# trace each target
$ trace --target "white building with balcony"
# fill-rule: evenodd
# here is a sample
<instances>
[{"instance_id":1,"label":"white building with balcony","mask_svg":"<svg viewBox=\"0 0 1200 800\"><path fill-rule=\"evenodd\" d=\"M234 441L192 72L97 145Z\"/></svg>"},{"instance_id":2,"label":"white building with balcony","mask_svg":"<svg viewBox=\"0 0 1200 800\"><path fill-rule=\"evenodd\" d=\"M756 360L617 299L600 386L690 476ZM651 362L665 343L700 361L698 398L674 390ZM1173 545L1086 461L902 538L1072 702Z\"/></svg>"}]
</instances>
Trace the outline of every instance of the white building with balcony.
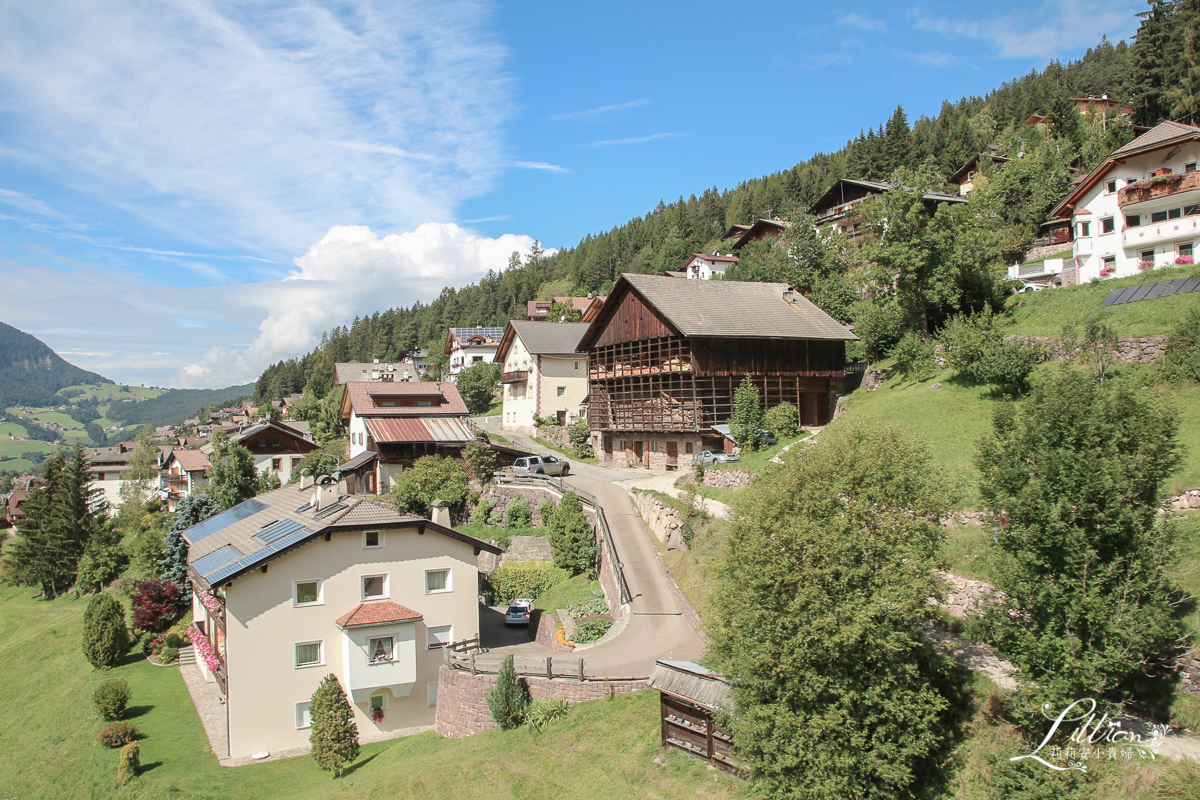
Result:
<instances>
[{"instance_id":1,"label":"white building with balcony","mask_svg":"<svg viewBox=\"0 0 1200 800\"><path fill-rule=\"evenodd\" d=\"M448 358L448 367L446 375L442 378L456 383L457 376L462 370L479 363L493 363L504 329L497 327L456 328L450 327L444 349L444 353Z\"/></svg>"},{"instance_id":2,"label":"white building with balcony","mask_svg":"<svg viewBox=\"0 0 1200 800\"><path fill-rule=\"evenodd\" d=\"M1075 269L1064 271L1064 282L1086 282L1098 277L1125 277L1146 269L1170 267L1193 262L1200 235L1200 128L1168 120L1119 149L1097 167L1052 212L1053 217L1070 220L1073 229Z\"/></svg>"},{"instance_id":3,"label":"white building with balcony","mask_svg":"<svg viewBox=\"0 0 1200 800\"><path fill-rule=\"evenodd\" d=\"M360 734L385 734L433 724L436 709L438 673L446 644L478 636L479 623L477 555L484 550L499 555L500 549L424 518L398 512L393 505L348 495L343 485L326 476L313 486L309 480L255 497L187 530L195 625L189 635L196 644L198 665L205 680L218 685L226 703L228 752L216 754L223 759L307 747L311 724L309 701L326 675L335 674L347 694Z\"/></svg>"}]
</instances>

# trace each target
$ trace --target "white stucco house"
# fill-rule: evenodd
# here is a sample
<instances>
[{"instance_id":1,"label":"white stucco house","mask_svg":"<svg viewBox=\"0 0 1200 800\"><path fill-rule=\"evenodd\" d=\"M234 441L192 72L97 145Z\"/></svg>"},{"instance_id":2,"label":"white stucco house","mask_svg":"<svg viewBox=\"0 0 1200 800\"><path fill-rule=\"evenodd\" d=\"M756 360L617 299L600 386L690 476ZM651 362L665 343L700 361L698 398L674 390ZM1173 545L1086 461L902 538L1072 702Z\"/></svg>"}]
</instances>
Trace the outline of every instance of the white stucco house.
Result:
<instances>
[{"instance_id":1,"label":"white stucco house","mask_svg":"<svg viewBox=\"0 0 1200 800\"><path fill-rule=\"evenodd\" d=\"M1169 121L1159 125L1115 151L1095 169L1051 212L1055 218L1071 221L1074 263L1063 270L1063 283L1090 281L1095 278L1125 277L1146 269L1160 269L1193 262L1200 236L1200 127Z\"/></svg>"},{"instance_id":2,"label":"white stucco house","mask_svg":"<svg viewBox=\"0 0 1200 800\"><path fill-rule=\"evenodd\" d=\"M502 391L502 429L533 435L533 416L556 417L559 425L569 425L586 418L588 387L588 356L576 349L580 340L589 327L588 323L538 322L513 320L508 325L501 340L497 360L504 365L500 380Z\"/></svg>"},{"instance_id":3,"label":"white stucco house","mask_svg":"<svg viewBox=\"0 0 1200 800\"><path fill-rule=\"evenodd\" d=\"M456 381L459 372L478 363L493 363L504 329L497 327L458 328L450 327L444 349L444 354L448 356L448 365L447 374L443 377L451 382Z\"/></svg>"}]
</instances>

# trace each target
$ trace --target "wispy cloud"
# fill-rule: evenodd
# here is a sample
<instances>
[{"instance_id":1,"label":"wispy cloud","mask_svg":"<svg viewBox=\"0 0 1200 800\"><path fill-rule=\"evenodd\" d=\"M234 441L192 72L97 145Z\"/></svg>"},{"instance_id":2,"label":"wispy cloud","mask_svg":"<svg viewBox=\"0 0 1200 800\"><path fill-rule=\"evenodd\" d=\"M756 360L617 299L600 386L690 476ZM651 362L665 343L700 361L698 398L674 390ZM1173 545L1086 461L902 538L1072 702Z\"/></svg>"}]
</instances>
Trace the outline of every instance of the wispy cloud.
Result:
<instances>
[{"instance_id":1,"label":"wispy cloud","mask_svg":"<svg viewBox=\"0 0 1200 800\"><path fill-rule=\"evenodd\" d=\"M932 16L917 8L912 9L908 16L916 30L939 33L959 39L966 38L989 42L995 47L999 57L1014 59L1051 59L1092 46L1103 35L1118 38L1132 34L1136 26L1136 20L1132 15L1141 4L1127 0L1046 0L1037 13L1012 13L979 20Z\"/></svg>"},{"instance_id":2,"label":"wispy cloud","mask_svg":"<svg viewBox=\"0 0 1200 800\"><path fill-rule=\"evenodd\" d=\"M830 53L806 53L801 56L801 60L804 65L811 68L823 68L833 66L844 66L853 63L853 54L848 51L842 51Z\"/></svg>"},{"instance_id":3,"label":"wispy cloud","mask_svg":"<svg viewBox=\"0 0 1200 800\"><path fill-rule=\"evenodd\" d=\"M592 117L630 108L646 105L652 102L646 98L641 98L623 103L611 104L589 109L553 115L550 119L557 120L565 120Z\"/></svg>"},{"instance_id":4,"label":"wispy cloud","mask_svg":"<svg viewBox=\"0 0 1200 800\"><path fill-rule=\"evenodd\" d=\"M204 0L158 6L127 0L83 5L67 0L43 0L38 3L0 3L0 93L7 118L5 149L43 175L151 222L161 230L214 245L293 254L321 236L332 220L360 221L403 231L430 219L449 219L460 201L486 192L508 161L499 130L511 111L510 80L502 71L507 52L490 29L492 6L481 0L451 0L433 5L407 0L351 0L333 5L297 0L249 4Z\"/></svg>"},{"instance_id":5,"label":"wispy cloud","mask_svg":"<svg viewBox=\"0 0 1200 800\"><path fill-rule=\"evenodd\" d=\"M882 31L886 30L886 25L884 21L877 19L864 16L857 13L851 13L838 18L840 24L859 28L864 31L871 32Z\"/></svg>"},{"instance_id":6,"label":"wispy cloud","mask_svg":"<svg viewBox=\"0 0 1200 800\"><path fill-rule=\"evenodd\" d=\"M543 162L515 161L512 166L519 168L568 173L569 171L567 168L554 164Z\"/></svg>"},{"instance_id":7,"label":"wispy cloud","mask_svg":"<svg viewBox=\"0 0 1200 800\"><path fill-rule=\"evenodd\" d=\"M500 214L502 215L497 215L473 219L463 220L463 224L469 224L489 222L504 221L511 220L513 217L509 214Z\"/></svg>"},{"instance_id":8,"label":"wispy cloud","mask_svg":"<svg viewBox=\"0 0 1200 800\"><path fill-rule=\"evenodd\" d=\"M593 147L597 147L617 145L626 145L637 144L667 138L675 138L681 135L677 133L662 132L646 136L605 140L593 142L587 146Z\"/></svg>"},{"instance_id":9,"label":"wispy cloud","mask_svg":"<svg viewBox=\"0 0 1200 800\"><path fill-rule=\"evenodd\" d=\"M26 212L52 218L60 218L63 216L43 202L21 192L0 188L0 202Z\"/></svg>"},{"instance_id":10,"label":"wispy cloud","mask_svg":"<svg viewBox=\"0 0 1200 800\"><path fill-rule=\"evenodd\" d=\"M938 68L944 68L966 64L964 60L952 54L933 50L929 50L922 53L910 53L902 52L898 53L901 57L922 65Z\"/></svg>"}]
</instances>

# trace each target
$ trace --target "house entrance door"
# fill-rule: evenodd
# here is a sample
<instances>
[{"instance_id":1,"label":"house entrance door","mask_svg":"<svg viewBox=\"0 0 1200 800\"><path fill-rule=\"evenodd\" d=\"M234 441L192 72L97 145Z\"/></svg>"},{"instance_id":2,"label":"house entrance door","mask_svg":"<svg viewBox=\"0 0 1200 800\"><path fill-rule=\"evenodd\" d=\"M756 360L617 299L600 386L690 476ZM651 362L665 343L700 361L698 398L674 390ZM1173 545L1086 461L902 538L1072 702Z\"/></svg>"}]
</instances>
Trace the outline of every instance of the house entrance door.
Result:
<instances>
[{"instance_id":1,"label":"house entrance door","mask_svg":"<svg viewBox=\"0 0 1200 800\"><path fill-rule=\"evenodd\" d=\"M565 426L567 414L566 410L558 410L556 414L559 426Z\"/></svg>"},{"instance_id":2,"label":"house entrance door","mask_svg":"<svg viewBox=\"0 0 1200 800\"><path fill-rule=\"evenodd\" d=\"M678 442L674 441L668 441L666 444L667 467L669 468L678 466Z\"/></svg>"},{"instance_id":3,"label":"house entrance door","mask_svg":"<svg viewBox=\"0 0 1200 800\"><path fill-rule=\"evenodd\" d=\"M635 460L638 465L642 464L644 452L644 442L638 441L633 443Z\"/></svg>"}]
</instances>

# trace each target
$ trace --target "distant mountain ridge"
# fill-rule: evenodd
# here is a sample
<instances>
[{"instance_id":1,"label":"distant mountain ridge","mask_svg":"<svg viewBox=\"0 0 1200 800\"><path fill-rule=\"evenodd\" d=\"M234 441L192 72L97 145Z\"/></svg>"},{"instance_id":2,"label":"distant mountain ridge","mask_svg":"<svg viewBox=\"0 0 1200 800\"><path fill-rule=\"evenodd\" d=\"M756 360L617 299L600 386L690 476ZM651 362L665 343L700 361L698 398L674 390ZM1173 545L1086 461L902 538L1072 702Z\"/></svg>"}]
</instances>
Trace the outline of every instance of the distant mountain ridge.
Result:
<instances>
[{"instance_id":1,"label":"distant mountain ridge","mask_svg":"<svg viewBox=\"0 0 1200 800\"><path fill-rule=\"evenodd\" d=\"M248 384L211 390L184 389L180 390L173 389L153 399L113 407L108 413L110 419L120 420L125 425L149 425L155 427L178 424L204 408L213 405L226 405L254 394L255 384Z\"/></svg>"},{"instance_id":2,"label":"distant mountain ridge","mask_svg":"<svg viewBox=\"0 0 1200 800\"><path fill-rule=\"evenodd\" d=\"M64 400L55 394L58 390L68 386L83 384L115 383L112 380L70 364L39 339L0 321L0 413L6 407L24 405L40 407L61 404Z\"/></svg>"}]
</instances>

